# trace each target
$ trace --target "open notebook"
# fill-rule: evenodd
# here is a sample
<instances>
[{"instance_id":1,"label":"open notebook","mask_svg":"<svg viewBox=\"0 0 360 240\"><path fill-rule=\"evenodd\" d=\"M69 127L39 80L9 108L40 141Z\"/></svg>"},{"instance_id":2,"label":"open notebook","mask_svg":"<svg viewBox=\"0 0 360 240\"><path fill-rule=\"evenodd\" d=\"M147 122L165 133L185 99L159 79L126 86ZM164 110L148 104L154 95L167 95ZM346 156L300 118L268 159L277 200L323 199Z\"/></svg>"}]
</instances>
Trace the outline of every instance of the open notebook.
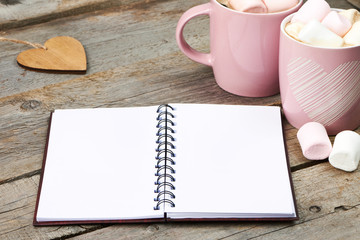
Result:
<instances>
[{"instance_id":1,"label":"open notebook","mask_svg":"<svg viewBox=\"0 0 360 240\"><path fill-rule=\"evenodd\" d=\"M172 104L158 106L122 108L55 110L51 117L48 138L33 225L45 225L114 222L216 220L289 220L298 219L283 135L280 108L265 106L242 106L199 104Z\"/></svg>"}]
</instances>

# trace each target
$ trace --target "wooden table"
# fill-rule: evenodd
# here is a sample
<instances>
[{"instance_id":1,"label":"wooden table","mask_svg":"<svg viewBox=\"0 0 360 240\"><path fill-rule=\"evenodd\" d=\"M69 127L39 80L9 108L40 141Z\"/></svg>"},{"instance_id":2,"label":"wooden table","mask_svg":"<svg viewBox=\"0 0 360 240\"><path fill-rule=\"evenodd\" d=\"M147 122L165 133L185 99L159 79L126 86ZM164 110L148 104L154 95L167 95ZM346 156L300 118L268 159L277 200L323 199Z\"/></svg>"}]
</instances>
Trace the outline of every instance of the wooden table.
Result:
<instances>
[{"instance_id":1,"label":"wooden table","mask_svg":"<svg viewBox=\"0 0 360 240\"><path fill-rule=\"evenodd\" d=\"M52 37L66 35L79 39L86 49L88 60L88 72L83 75L43 73L25 70L17 65L15 56L29 47L0 41L0 239L208 239L360 239L360 170L348 173L335 169L326 161L310 162L303 157L296 136L297 130L286 122L285 131L300 220L295 222L276 223L262 222L210 222L154 224L91 225L52 227L33 227L32 223L50 112L57 108L84 108L140 106L169 102L264 105L280 105L280 95L264 98L248 98L232 95L220 89L215 82L211 68L192 62L180 52L175 41L175 30L177 22L183 12L193 6L207 2L203 0L182 1L176 0L108 0L48 1L40 0L16 1L1 1L1 4L9 2L8 6L0 5L0 22L1 36L41 43ZM186 38L193 47L205 51L209 50L208 17L198 17L185 28ZM348 8L353 6L344 0L330 1L331 7ZM349 0L354 4L360 3L356 0Z\"/></svg>"}]
</instances>

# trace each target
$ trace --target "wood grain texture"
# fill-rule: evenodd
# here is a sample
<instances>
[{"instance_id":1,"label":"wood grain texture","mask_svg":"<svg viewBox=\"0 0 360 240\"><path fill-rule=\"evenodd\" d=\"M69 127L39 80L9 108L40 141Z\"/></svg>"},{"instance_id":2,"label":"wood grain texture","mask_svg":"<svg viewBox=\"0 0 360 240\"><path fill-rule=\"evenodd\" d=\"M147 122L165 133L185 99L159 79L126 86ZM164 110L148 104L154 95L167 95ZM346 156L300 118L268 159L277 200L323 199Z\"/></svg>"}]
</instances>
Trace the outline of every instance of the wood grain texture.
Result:
<instances>
[{"instance_id":1,"label":"wood grain texture","mask_svg":"<svg viewBox=\"0 0 360 240\"><path fill-rule=\"evenodd\" d=\"M45 42L44 47L46 49L40 48L32 49L21 52L17 57L17 63L23 67L33 69L35 70L76 72L86 72L87 66L86 58L86 54L81 42L71 37L67 36L60 36L49 39Z\"/></svg>"},{"instance_id":2,"label":"wood grain texture","mask_svg":"<svg viewBox=\"0 0 360 240\"><path fill-rule=\"evenodd\" d=\"M56 227L36 228L32 226L32 222L34 207L35 207L36 195L39 179L39 175L38 175L22 179L14 182L0 185L0 190L1 194L0 199L0 239L49 239L58 238L62 236L86 231L86 228L82 228L81 226L65 227Z\"/></svg>"},{"instance_id":3,"label":"wood grain texture","mask_svg":"<svg viewBox=\"0 0 360 240\"><path fill-rule=\"evenodd\" d=\"M74 15L119 6L126 6L142 2L141 0L120 0L122 1L114 0L53 0L49 1L41 0L2 0L0 3L0 29L3 31L13 28L36 24L49 21L55 19Z\"/></svg>"},{"instance_id":4,"label":"wood grain texture","mask_svg":"<svg viewBox=\"0 0 360 240\"><path fill-rule=\"evenodd\" d=\"M348 2L358 9L360 9L360 0L347 0Z\"/></svg>"},{"instance_id":5,"label":"wood grain texture","mask_svg":"<svg viewBox=\"0 0 360 240\"><path fill-rule=\"evenodd\" d=\"M108 70L114 68L148 60L155 59L167 54L177 54L178 58L187 58L180 52L175 40L175 30L177 22L181 15L186 9L205 1L199 0L179 2L174 0L168 1L158 1L152 0L139 4L133 4L126 7L119 7L104 11L99 11L95 15L91 13L67 18L65 23L62 19L39 25L8 31L6 37L42 43L54 36L70 36L79 40L83 45L87 54L88 66L87 74L91 74ZM30 48L12 43L0 42L0 47L7 51L0 51L0 98L22 92L75 78L73 75L41 74L24 70L16 64L16 56L21 52ZM206 52L209 48L209 35L208 18L203 17L195 19L185 29L186 38L193 47ZM192 71L194 72L203 67L201 64L194 63ZM169 64L175 67L177 59L173 59ZM137 65L140 70L141 65ZM210 73L212 68L208 68Z\"/></svg>"}]
</instances>

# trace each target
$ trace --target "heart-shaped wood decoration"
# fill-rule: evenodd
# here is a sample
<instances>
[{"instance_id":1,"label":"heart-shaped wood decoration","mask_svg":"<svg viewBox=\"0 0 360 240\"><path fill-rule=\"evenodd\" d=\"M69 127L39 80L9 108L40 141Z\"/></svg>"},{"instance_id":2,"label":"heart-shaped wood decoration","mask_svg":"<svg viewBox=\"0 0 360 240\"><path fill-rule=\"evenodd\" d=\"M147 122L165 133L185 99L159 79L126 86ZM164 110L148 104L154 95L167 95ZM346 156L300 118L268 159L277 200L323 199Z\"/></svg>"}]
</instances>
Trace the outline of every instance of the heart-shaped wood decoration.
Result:
<instances>
[{"instance_id":1,"label":"heart-shaped wood decoration","mask_svg":"<svg viewBox=\"0 0 360 240\"><path fill-rule=\"evenodd\" d=\"M341 64L329 73L325 72L321 65L309 59L300 57L292 60L287 67L287 73L291 90L295 98L308 117L314 121L321 123L325 126L330 126L347 113L354 105L359 103L360 99L360 61L352 61Z\"/></svg>"},{"instance_id":2,"label":"heart-shaped wood decoration","mask_svg":"<svg viewBox=\"0 0 360 240\"><path fill-rule=\"evenodd\" d=\"M46 41L44 45L46 49L42 49L40 48L27 50L20 53L17 57L17 61L19 65L23 67L28 68L35 70L55 71L70 72L86 72L87 68L87 64L85 51L83 45L77 40L71 37L65 36L59 36L50 39Z\"/></svg>"}]
</instances>

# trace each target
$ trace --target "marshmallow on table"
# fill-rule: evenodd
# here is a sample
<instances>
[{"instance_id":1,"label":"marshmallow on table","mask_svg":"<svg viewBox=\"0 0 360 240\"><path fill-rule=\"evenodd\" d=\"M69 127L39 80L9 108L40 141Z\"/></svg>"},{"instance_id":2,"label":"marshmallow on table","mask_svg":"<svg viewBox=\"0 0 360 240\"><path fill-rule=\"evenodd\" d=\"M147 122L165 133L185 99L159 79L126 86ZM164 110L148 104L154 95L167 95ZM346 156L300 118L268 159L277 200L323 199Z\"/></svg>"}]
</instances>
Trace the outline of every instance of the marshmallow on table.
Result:
<instances>
[{"instance_id":1,"label":"marshmallow on table","mask_svg":"<svg viewBox=\"0 0 360 240\"><path fill-rule=\"evenodd\" d=\"M355 9L347 9L349 10L344 10L339 12L339 14L347 18L351 23L352 24L353 24L358 21L360 21L360 13Z\"/></svg>"},{"instance_id":2,"label":"marshmallow on table","mask_svg":"<svg viewBox=\"0 0 360 240\"><path fill-rule=\"evenodd\" d=\"M303 27L298 36L299 39L303 42L311 45L325 47L342 47L344 44L344 39L339 36L327 28L317 20L312 20Z\"/></svg>"},{"instance_id":3,"label":"marshmallow on table","mask_svg":"<svg viewBox=\"0 0 360 240\"><path fill-rule=\"evenodd\" d=\"M287 34L294 38L294 39L299 40L298 37L298 36L300 32L304 26L305 25L299 22L294 22L296 23L289 23L285 26L285 30Z\"/></svg>"},{"instance_id":4,"label":"marshmallow on table","mask_svg":"<svg viewBox=\"0 0 360 240\"><path fill-rule=\"evenodd\" d=\"M294 15L291 21L292 23L296 22L300 22L305 24L314 19L319 21L319 22L323 20L323 19L331 10L329 4L324 0L308 0Z\"/></svg>"},{"instance_id":5,"label":"marshmallow on table","mask_svg":"<svg viewBox=\"0 0 360 240\"><path fill-rule=\"evenodd\" d=\"M266 6L269 13L279 12L287 10L292 8L296 6L299 2L299 0L263 0L263 1Z\"/></svg>"},{"instance_id":6,"label":"marshmallow on table","mask_svg":"<svg viewBox=\"0 0 360 240\"><path fill-rule=\"evenodd\" d=\"M255 13L267 13L267 9L265 5L262 0L229 0L229 5L232 9L237 10L242 12Z\"/></svg>"},{"instance_id":7,"label":"marshmallow on table","mask_svg":"<svg viewBox=\"0 0 360 240\"><path fill-rule=\"evenodd\" d=\"M327 15L325 17L321 23L326 27L341 37L342 37L349 31L352 26L352 23L345 17L341 15L337 12L336 11L332 11Z\"/></svg>"},{"instance_id":8,"label":"marshmallow on table","mask_svg":"<svg viewBox=\"0 0 360 240\"><path fill-rule=\"evenodd\" d=\"M332 148L331 143L326 130L322 124L315 122L309 122L304 125L298 130L297 137L299 141L304 157L310 160L322 160L327 158L330 154Z\"/></svg>"},{"instance_id":9,"label":"marshmallow on table","mask_svg":"<svg viewBox=\"0 0 360 240\"><path fill-rule=\"evenodd\" d=\"M360 21L356 21L358 22L355 22L349 32L344 36L344 40L347 46L353 46L360 45Z\"/></svg>"},{"instance_id":10,"label":"marshmallow on table","mask_svg":"<svg viewBox=\"0 0 360 240\"><path fill-rule=\"evenodd\" d=\"M336 168L346 171L350 172L356 170L358 166L360 158L360 135L355 132L347 130L339 133L335 138L333 149L329 157L330 164Z\"/></svg>"}]
</instances>

